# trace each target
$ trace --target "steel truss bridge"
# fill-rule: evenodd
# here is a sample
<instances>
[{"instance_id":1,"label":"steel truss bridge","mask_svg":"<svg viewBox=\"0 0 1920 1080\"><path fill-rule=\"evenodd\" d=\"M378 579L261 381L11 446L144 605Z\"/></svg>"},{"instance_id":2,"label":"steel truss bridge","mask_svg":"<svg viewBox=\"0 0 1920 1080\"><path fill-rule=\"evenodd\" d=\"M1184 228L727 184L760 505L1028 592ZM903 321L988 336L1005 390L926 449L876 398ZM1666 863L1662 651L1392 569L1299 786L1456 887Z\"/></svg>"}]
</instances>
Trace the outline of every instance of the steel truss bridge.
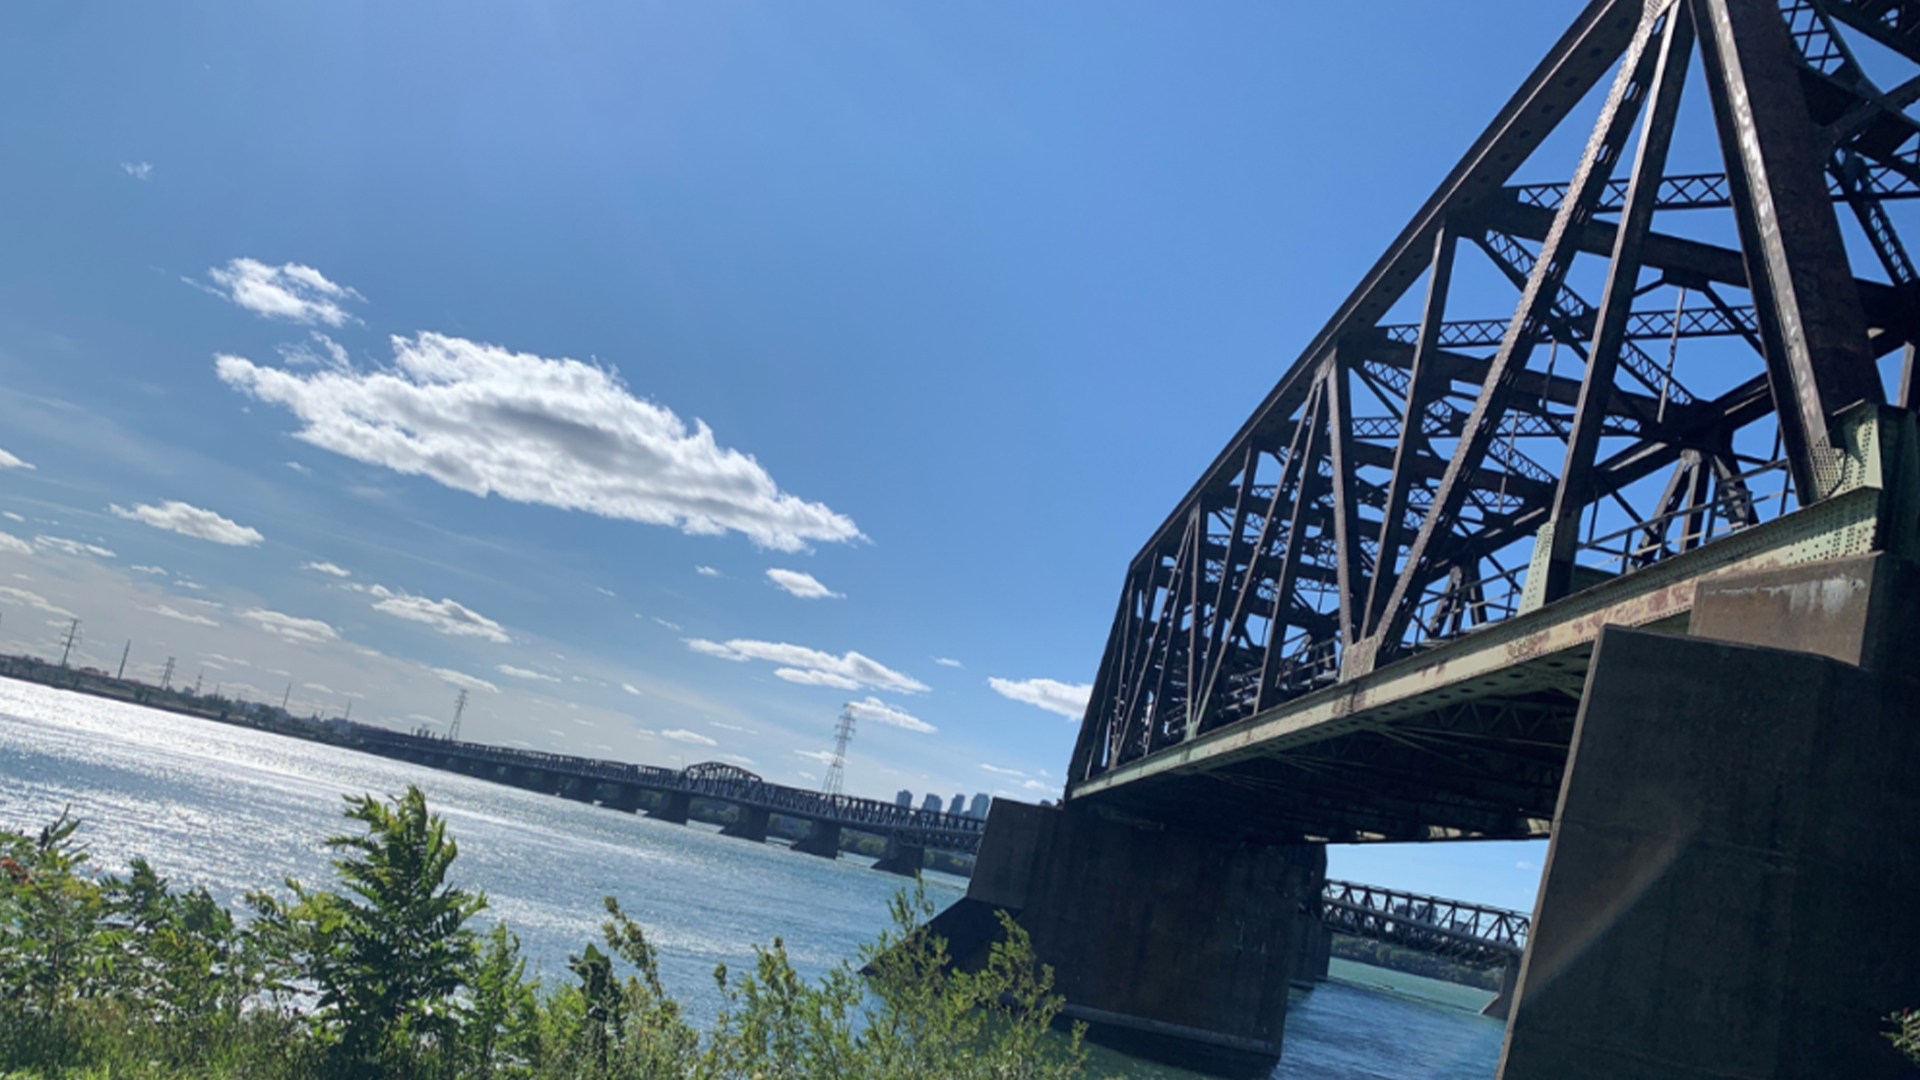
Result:
<instances>
[{"instance_id":1,"label":"steel truss bridge","mask_svg":"<svg viewBox=\"0 0 1920 1080\"><path fill-rule=\"evenodd\" d=\"M1920 0L1592 0L1131 561L1070 765L1067 797L1147 820L1179 821L1278 842L1539 838L1549 832L1592 642L1603 624L1682 627L1701 577L1878 550L1893 514L1878 471L1906 438L1920 393L1914 366L1920 275L1895 223L1920 193ZM1568 126L1586 136L1576 159L1542 178L1535 151ZM1689 84L1703 91L1702 107L1682 112Z\"/></svg>"},{"instance_id":2,"label":"steel truss bridge","mask_svg":"<svg viewBox=\"0 0 1920 1080\"><path fill-rule=\"evenodd\" d=\"M367 729L361 733L360 748L375 753L630 811L638 809L640 793L708 799L837 828L844 828L879 835L906 847L976 853L986 822L969 816L919 810L877 800L844 795L829 795L767 782L750 771L725 763L700 763L681 770Z\"/></svg>"},{"instance_id":3,"label":"steel truss bridge","mask_svg":"<svg viewBox=\"0 0 1920 1080\"><path fill-rule=\"evenodd\" d=\"M1348 882L1328 880L1319 898L1319 918L1325 928L1334 933L1375 940L1452 960L1469 967L1488 969L1517 963L1525 948L1530 927L1529 916L1520 912Z\"/></svg>"}]
</instances>

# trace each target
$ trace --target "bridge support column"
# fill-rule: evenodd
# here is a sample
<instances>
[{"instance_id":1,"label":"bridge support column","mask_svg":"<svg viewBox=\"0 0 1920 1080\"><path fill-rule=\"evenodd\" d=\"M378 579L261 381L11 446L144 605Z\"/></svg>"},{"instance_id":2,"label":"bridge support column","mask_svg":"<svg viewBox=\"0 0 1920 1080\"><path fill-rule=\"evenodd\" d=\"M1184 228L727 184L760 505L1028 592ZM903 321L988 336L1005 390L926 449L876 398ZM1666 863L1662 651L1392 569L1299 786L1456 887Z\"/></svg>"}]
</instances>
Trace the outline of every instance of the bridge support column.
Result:
<instances>
[{"instance_id":1,"label":"bridge support column","mask_svg":"<svg viewBox=\"0 0 1920 1080\"><path fill-rule=\"evenodd\" d=\"M1296 963L1292 977L1292 985L1308 988L1327 978L1330 964L1332 934L1320 919L1304 916L1295 920L1295 935L1294 952Z\"/></svg>"},{"instance_id":2,"label":"bridge support column","mask_svg":"<svg viewBox=\"0 0 1920 1080\"><path fill-rule=\"evenodd\" d=\"M692 797L689 792L660 792L661 797L656 806L646 812L646 816L670 823L684 825L689 819Z\"/></svg>"},{"instance_id":3,"label":"bridge support column","mask_svg":"<svg viewBox=\"0 0 1920 1080\"><path fill-rule=\"evenodd\" d=\"M724 836L746 839L756 843L764 843L767 838L771 814L771 810L741 805L737 807L740 816L736 822L722 828L721 833Z\"/></svg>"},{"instance_id":4,"label":"bridge support column","mask_svg":"<svg viewBox=\"0 0 1920 1080\"><path fill-rule=\"evenodd\" d=\"M1510 1019L1513 1000L1517 989L1521 966L1521 958L1515 957L1503 967L1500 987L1495 998L1482 1008L1481 1015L1504 1021Z\"/></svg>"},{"instance_id":5,"label":"bridge support column","mask_svg":"<svg viewBox=\"0 0 1920 1080\"><path fill-rule=\"evenodd\" d=\"M979 963L998 928L993 909L1007 910L1030 935L1038 959L1056 970L1056 990L1067 998L1065 1017L1089 1023L1089 1037L1129 1053L1221 1075L1265 1077L1279 1058L1302 907L1324 875L1324 845L1255 846L1207 834L1135 827L1108 821L1080 807L1053 808L995 800L966 897L931 922L961 966Z\"/></svg>"},{"instance_id":6,"label":"bridge support column","mask_svg":"<svg viewBox=\"0 0 1920 1080\"><path fill-rule=\"evenodd\" d=\"M602 804L604 807L630 813L638 812L641 804L642 789L631 785L614 783L606 785L608 796Z\"/></svg>"},{"instance_id":7,"label":"bridge support column","mask_svg":"<svg viewBox=\"0 0 1920 1080\"><path fill-rule=\"evenodd\" d=\"M815 821L810 824L809 833L803 838L792 845L792 851L833 859L838 857L841 839L841 826L835 823Z\"/></svg>"},{"instance_id":8,"label":"bridge support column","mask_svg":"<svg viewBox=\"0 0 1920 1080\"><path fill-rule=\"evenodd\" d=\"M912 877L920 873L925 863L926 849L923 845L907 844L889 836L883 855L873 866L874 870Z\"/></svg>"},{"instance_id":9,"label":"bridge support column","mask_svg":"<svg viewBox=\"0 0 1920 1080\"><path fill-rule=\"evenodd\" d=\"M1920 1001L1920 922L1909 900L1920 892L1920 693L1913 671L1910 627L1920 613L1911 579L1880 556L1701 583L1691 618L1694 633L1774 640L1805 652L1607 627L1595 646L1501 1062L1501 1080L1890 1077L1904 1075L1902 1062L1878 1032L1878 1017Z\"/></svg>"}]
</instances>

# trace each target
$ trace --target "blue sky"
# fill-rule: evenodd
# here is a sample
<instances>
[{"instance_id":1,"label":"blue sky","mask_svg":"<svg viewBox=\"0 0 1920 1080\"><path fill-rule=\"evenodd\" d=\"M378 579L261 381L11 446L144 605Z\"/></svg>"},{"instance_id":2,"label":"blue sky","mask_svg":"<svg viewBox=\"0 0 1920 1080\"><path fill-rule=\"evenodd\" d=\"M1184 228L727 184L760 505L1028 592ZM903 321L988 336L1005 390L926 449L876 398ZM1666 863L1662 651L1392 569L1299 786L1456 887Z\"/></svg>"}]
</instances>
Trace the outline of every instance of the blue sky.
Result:
<instances>
[{"instance_id":1,"label":"blue sky","mask_svg":"<svg viewBox=\"0 0 1920 1080\"><path fill-rule=\"evenodd\" d=\"M481 739L667 764L726 758L788 783L815 783L841 705L862 703L847 788L1054 798L1127 560L1580 7L1560 0L1389 4L341 2L77 4L27 0L0 12L0 223L0 448L21 464L0 471L0 648L48 654L68 612L83 619L83 659L154 678L169 655L181 677L318 710L401 726L447 721L458 686L471 691L463 733ZM1337 873L1530 905L1540 846L1336 852Z\"/></svg>"}]
</instances>

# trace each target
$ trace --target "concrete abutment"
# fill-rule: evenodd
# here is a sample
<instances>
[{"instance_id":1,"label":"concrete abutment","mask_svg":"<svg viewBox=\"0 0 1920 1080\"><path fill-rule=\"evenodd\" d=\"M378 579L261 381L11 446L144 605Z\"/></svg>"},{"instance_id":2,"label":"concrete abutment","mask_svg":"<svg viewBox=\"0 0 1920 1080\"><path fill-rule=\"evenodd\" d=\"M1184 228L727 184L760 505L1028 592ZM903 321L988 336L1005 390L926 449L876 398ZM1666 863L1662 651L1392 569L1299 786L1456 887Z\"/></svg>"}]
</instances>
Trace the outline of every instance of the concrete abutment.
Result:
<instances>
[{"instance_id":1,"label":"concrete abutment","mask_svg":"<svg viewBox=\"0 0 1920 1080\"><path fill-rule=\"evenodd\" d=\"M724 826L721 831L721 835L762 843L767 839L771 815L771 810L742 805L737 807L738 817L734 823Z\"/></svg>"},{"instance_id":2,"label":"concrete abutment","mask_svg":"<svg viewBox=\"0 0 1920 1080\"><path fill-rule=\"evenodd\" d=\"M813 821L806 836L792 845L792 851L832 859L838 858L841 839L841 826L836 823L817 821Z\"/></svg>"}]
</instances>

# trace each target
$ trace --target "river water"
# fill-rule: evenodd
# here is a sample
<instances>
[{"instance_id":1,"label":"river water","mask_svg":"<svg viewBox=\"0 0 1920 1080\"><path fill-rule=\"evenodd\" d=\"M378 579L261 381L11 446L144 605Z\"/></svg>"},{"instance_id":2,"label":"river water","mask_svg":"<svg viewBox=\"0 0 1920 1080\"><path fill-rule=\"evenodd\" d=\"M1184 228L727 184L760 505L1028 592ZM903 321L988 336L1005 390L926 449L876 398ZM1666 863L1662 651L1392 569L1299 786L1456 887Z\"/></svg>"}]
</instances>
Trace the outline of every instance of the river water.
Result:
<instances>
[{"instance_id":1,"label":"river water","mask_svg":"<svg viewBox=\"0 0 1920 1080\"><path fill-rule=\"evenodd\" d=\"M250 889L277 889L285 876L326 884L330 872L323 837L344 831L342 795L391 794L418 783L461 847L452 877L462 886L484 890L492 905L483 918L503 919L520 937L531 966L549 977L566 976L566 956L598 938L602 896L616 895L659 947L663 980L697 1018L709 1018L720 1003L710 974L717 962L739 971L752 964L752 946L781 936L798 968L809 976L858 957L860 947L888 925L887 902L903 880L870 870L870 860L849 855L830 861L722 837L711 827L673 825L363 754L0 678L0 828L29 831L71 808L99 868L118 869L140 854L178 886L205 884L217 898L233 902ZM1293 1080L1486 1080L1493 1075L1503 1026L1475 1014L1490 993L1335 960L1331 980L1296 998L1288 1019L1285 1055L1276 1076ZM1172 1080L1192 1075L1095 1051L1092 1074ZM964 880L929 873L926 888L942 905L964 893Z\"/></svg>"}]
</instances>

